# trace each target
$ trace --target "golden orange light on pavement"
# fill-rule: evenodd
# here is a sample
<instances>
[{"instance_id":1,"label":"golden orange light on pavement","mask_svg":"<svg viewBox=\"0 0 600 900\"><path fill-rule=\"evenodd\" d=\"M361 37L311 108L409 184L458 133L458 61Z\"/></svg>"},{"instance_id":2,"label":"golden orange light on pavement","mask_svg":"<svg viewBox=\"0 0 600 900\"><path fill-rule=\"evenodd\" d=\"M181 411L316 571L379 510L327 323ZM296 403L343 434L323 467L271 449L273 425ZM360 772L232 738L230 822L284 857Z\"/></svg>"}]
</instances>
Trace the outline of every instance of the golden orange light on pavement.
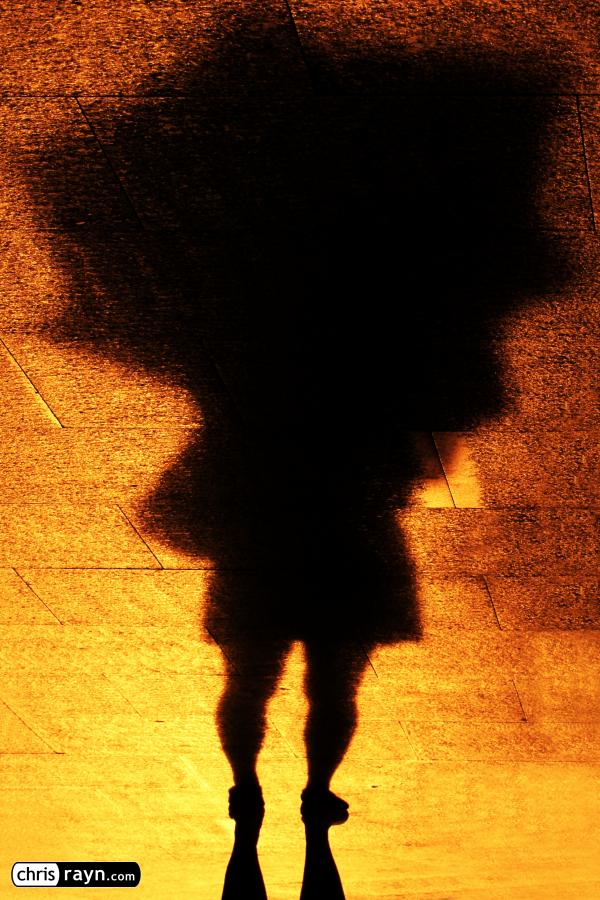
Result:
<instances>
[{"instance_id":1,"label":"golden orange light on pavement","mask_svg":"<svg viewBox=\"0 0 600 900\"><path fill-rule=\"evenodd\" d=\"M320 702L338 731L350 731L354 692L359 723L330 787L351 805L348 823L330 828L331 847L348 900L595 900L600 895L597 505L598 220L600 125L598 49L588 10L517 4L387 4L301 2L184 4L178 0L17 3L0 8L0 893L12 897L11 868L16 861L135 860L143 873L137 892L151 900L219 898L235 836L227 798L234 779L219 734L233 759L249 740L223 712L223 697L267 715L257 770L267 807L257 847L269 898L291 900L300 894L306 855L300 795L306 783L305 719ZM381 572L399 576L392 626L379 593ZM313 795L303 807L313 826L321 813ZM351 516L366 515L363 532Z\"/></svg>"}]
</instances>

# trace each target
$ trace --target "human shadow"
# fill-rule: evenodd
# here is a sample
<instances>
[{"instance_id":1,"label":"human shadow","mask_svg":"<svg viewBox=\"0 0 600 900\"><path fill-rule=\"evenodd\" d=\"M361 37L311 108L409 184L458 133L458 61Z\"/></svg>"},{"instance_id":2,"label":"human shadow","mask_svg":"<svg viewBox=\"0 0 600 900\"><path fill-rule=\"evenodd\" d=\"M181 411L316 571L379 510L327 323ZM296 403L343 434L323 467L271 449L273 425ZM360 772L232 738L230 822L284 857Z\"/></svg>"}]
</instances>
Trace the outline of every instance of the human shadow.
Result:
<instances>
[{"instance_id":1,"label":"human shadow","mask_svg":"<svg viewBox=\"0 0 600 900\"><path fill-rule=\"evenodd\" d=\"M70 279L73 303L49 332L59 341L73 340L186 388L196 399L204 421L144 505L140 528L170 547L208 560L215 573L202 625L223 651L227 676L217 715L219 735L234 776L229 813L236 821L235 845L225 879L224 898L266 896L256 850L264 808L256 765L265 735L267 710L293 642L303 642L306 662L305 691L309 707L305 736L308 776L301 803L308 845L302 898L344 896L327 837L328 828L347 819L347 805L329 789L357 726L357 692L377 646L421 637L414 568L396 519L423 472L423 445L432 431L465 430L502 413L510 399L498 340L501 322L535 294L567 277L562 240L544 221L540 201L541 149L558 108L547 66L534 57L519 58L518 78L492 58L474 65L457 53L416 68L397 62L393 91L347 96L309 89L287 101L279 79L270 97L268 73L256 98L201 94L199 73L193 70L179 94L125 100L78 100L123 190L121 221L69 230L71 220L55 210L58 225L68 230L53 252ZM96 188L77 167L77 153L64 144L54 154L91 196ZM225 41L213 59L213 71L230 71ZM523 93L523 78L537 89L534 97ZM402 95L403 72L411 93Z\"/></svg>"}]
</instances>

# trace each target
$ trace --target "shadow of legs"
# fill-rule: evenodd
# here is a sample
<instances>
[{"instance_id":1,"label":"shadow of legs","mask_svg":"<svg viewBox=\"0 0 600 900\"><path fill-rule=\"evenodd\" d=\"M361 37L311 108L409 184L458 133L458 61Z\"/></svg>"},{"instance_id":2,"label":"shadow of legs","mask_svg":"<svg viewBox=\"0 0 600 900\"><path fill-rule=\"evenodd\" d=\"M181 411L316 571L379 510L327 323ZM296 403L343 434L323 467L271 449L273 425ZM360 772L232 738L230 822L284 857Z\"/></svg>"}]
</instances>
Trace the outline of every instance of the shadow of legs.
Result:
<instances>
[{"instance_id":1,"label":"shadow of legs","mask_svg":"<svg viewBox=\"0 0 600 900\"><path fill-rule=\"evenodd\" d=\"M277 685L290 644L276 639L270 641L250 635L230 644L229 650L235 662L228 661L226 686L218 710L218 726L221 742L232 769L234 784L229 793L229 816L236 821L234 844L224 879L223 900L266 900L267 895L258 858L257 845L264 814L264 803L256 769L257 760L265 734L267 705Z\"/></svg>"},{"instance_id":2,"label":"shadow of legs","mask_svg":"<svg viewBox=\"0 0 600 900\"><path fill-rule=\"evenodd\" d=\"M332 777L344 757L355 730L357 718L356 693L368 662L367 654L358 642L344 641L325 638L306 641L306 669L305 686L309 709L305 733L308 772L307 791L328 791Z\"/></svg>"},{"instance_id":3,"label":"shadow of legs","mask_svg":"<svg viewBox=\"0 0 600 900\"><path fill-rule=\"evenodd\" d=\"M305 733L308 770L307 786L302 794L302 817L305 823L306 851L301 900L344 900L343 887L329 843L328 830L331 825L344 823L348 817L348 805L329 790L332 777L343 758L356 728L357 717L356 694L368 661L364 649L357 643L324 639L306 641L306 691L309 703L309 711Z\"/></svg>"},{"instance_id":4,"label":"shadow of legs","mask_svg":"<svg viewBox=\"0 0 600 900\"><path fill-rule=\"evenodd\" d=\"M229 813L236 822L234 845L225 875L222 900L268 900L257 852L257 844L264 814L264 804L260 787L242 787L234 786L230 791Z\"/></svg>"},{"instance_id":5,"label":"shadow of legs","mask_svg":"<svg viewBox=\"0 0 600 900\"><path fill-rule=\"evenodd\" d=\"M289 648L289 642L250 634L224 648L232 656L227 661L226 685L217 712L217 723L222 746L230 764L235 785L241 787L258 785L256 766L266 729L266 707L277 686Z\"/></svg>"}]
</instances>

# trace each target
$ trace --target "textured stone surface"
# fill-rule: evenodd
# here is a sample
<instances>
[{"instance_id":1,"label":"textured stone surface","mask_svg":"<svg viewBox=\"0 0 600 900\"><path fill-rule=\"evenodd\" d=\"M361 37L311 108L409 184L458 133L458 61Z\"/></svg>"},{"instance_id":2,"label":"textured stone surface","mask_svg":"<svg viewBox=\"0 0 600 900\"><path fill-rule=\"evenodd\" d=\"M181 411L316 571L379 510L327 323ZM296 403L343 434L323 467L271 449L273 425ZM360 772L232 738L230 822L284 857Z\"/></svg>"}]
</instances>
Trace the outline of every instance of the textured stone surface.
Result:
<instances>
[{"instance_id":1,"label":"textured stone surface","mask_svg":"<svg viewBox=\"0 0 600 900\"><path fill-rule=\"evenodd\" d=\"M130 207L77 103L71 97L26 99L6 96L0 104L0 123L4 137L0 158L0 183L2 187L2 199L0 205L0 222L3 228L35 228L41 219L32 216L33 207L43 211L42 219L45 229L68 228L82 228L99 225L120 226L128 230L137 226ZM53 141L66 142L59 154L53 147Z\"/></svg>"},{"instance_id":2,"label":"textured stone surface","mask_svg":"<svg viewBox=\"0 0 600 900\"><path fill-rule=\"evenodd\" d=\"M455 504L460 508L547 507L551 508L597 506L599 490L595 458L599 434L596 430L578 431L522 431L514 429L487 427L473 433L444 433L434 435Z\"/></svg>"},{"instance_id":3,"label":"textured stone surface","mask_svg":"<svg viewBox=\"0 0 600 900\"><path fill-rule=\"evenodd\" d=\"M205 597L211 573L199 571L178 571L118 570L112 569L96 570L88 568L82 569L49 570L45 569L20 570L21 577L62 623L77 625L147 625L192 624L199 620L199 609Z\"/></svg>"},{"instance_id":4,"label":"textured stone surface","mask_svg":"<svg viewBox=\"0 0 600 900\"><path fill-rule=\"evenodd\" d=\"M391 85L397 89L413 89L438 67L446 70L451 78L463 70L470 76L479 69L484 73L478 89L494 92L496 78L507 77L526 91L536 92L547 79L574 89L596 84L599 75L594 3L556 5L543 0L529 4L526 14L517 2L466 3L431 0L404 3L399 0L369 10L358 0L348 3L337 2L324 4L316 0L294 0L292 8L315 82L325 90L386 90ZM470 89L478 90L472 80Z\"/></svg>"},{"instance_id":5,"label":"textured stone surface","mask_svg":"<svg viewBox=\"0 0 600 900\"><path fill-rule=\"evenodd\" d=\"M299 895L305 844L298 806L305 775L305 648L295 641L281 658L269 643L256 558L235 556L240 529L263 521L244 500L248 486L257 506L288 512L267 529L281 551L299 535L294 513L314 502L299 515L328 537L337 516L313 486L305 497L289 472L296 440L325 494L358 449L373 445L372 491L398 509L393 551L413 565L418 627L393 644L385 627L358 629L351 646L331 647L333 677L348 652L361 677L357 690L359 727L332 785L352 804L350 822L330 835L348 898L367 900L597 900L598 883L600 606L597 581L598 301L599 60L596 4L419 2L184 2L180 0L9 3L0 8L0 384L0 862L5 872L16 859L136 859L149 899L219 897L234 834L226 803L232 776L219 742L217 711L228 665L248 701L280 670L258 769L268 805L259 850L270 897L290 900ZM241 589L237 611L263 642L250 656L231 603L214 602L215 564L238 563L222 582ZM293 577L311 588L319 579L297 567ZM336 560L347 591L353 580ZM278 609L292 602L280 587Z\"/></svg>"},{"instance_id":6,"label":"textured stone surface","mask_svg":"<svg viewBox=\"0 0 600 900\"><path fill-rule=\"evenodd\" d=\"M3 35L4 63L1 84L3 88L20 93L62 94L81 93L156 93L183 90L244 93L250 87L271 90L297 80L300 88L306 80L285 5L277 0L261 7L260 14L251 4L201 2L191 6L179 0L152 2L127 0L116 9L108 0L64 3L52 0L42 10L20 2L2 11L0 20ZM266 53L270 62L265 86L259 82L265 79L264 57Z\"/></svg>"},{"instance_id":7,"label":"textured stone surface","mask_svg":"<svg viewBox=\"0 0 600 900\"><path fill-rule=\"evenodd\" d=\"M56 624L57 618L25 581L15 570L8 569L0 569L0 621L1 625L14 624L31 625Z\"/></svg>"},{"instance_id":8,"label":"textured stone surface","mask_svg":"<svg viewBox=\"0 0 600 900\"><path fill-rule=\"evenodd\" d=\"M43 563L49 566L84 566L160 567L155 558L117 506L49 503L25 505L0 505L0 564L4 566L34 566Z\"/></svg>"},{"instance_id":9,"label":"textured stone surface","mask_svg":"<svg viewBox=\"0 0 600 900\"><path fill-rule=\"evenodd\" d=\"M596 576L588 577L576 574L570 576L523 578L512 578L491 576L487 580L494 605L501 627L509 629L546 629L559 628L567 630L588 629L598 629L600 622L600 586Z\"/></svg>"}]
</instances>

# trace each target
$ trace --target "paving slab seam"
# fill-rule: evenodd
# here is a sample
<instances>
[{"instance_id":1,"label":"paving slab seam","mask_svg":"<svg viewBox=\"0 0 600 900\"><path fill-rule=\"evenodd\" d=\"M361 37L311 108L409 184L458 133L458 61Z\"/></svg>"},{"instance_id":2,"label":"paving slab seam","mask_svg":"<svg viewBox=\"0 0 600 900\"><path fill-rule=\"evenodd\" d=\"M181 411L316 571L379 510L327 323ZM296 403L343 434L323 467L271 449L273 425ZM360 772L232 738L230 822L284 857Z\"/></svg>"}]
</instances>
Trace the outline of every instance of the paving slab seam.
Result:
<instances>
[{"instance_id":1,"label":"paving slab seam","mask_svg":"<svg viewBox=\"0 0 600 900\"><path fill-rule=\"evenodd\" d=\"M0 344L4 350L10 362L24 378L31 389L37 402L41 405L47 416L53 423L62 429L63 425L26 371L21 365L1 335L0 338Z\"/></svg>"},{"instance_id":2,"label":"paving slab seam","mask_svg":"<svg viewBox=\"0 0 600 900\"><path fill-rule=\"evenodd\" d=\"M12 569L18 577L33 595L51 614L61 626L65 624L48 605L27 580L21 572L20 573L16 567L12 567Z\"/></svg>"},{"instance_id":3,"label":"paving slab seam","mask_svg":"<svg viewBox=\"0 0 600 900\"><path fill-rule=\"evenodd\" d=\"M130 195L115 169L111 159L99 137L93 123L88 116L78 97L72 94L72 97L80 114L83 118L95 141L112 175L119 190L123 196L138 225L139 229L143 232L146 230L143 222L139 216L136 208Z\"/></svg>"},{"instance_id":4,"label":"paving slab seam","mask_svg":"<svg viewBox=\"0 0 600 900\"><path fill-rule=\"evenodd\" d=\"M496 608L490 587L488 581L488 577L484 574L482 574L481 577L485 590L493 611L497 626L499 631L503 631L503 630Z\"/></svg>"},{"instance_id":5,"label":"paving slab seam","mask_svg":"<svg viewBox=\"0 0 600 900\"><path fill-rule=\"evenodd\" d=\"M26 729L36 736L40 741L48 747L50 752L55 753L59 753L61 752L54 747L41 735L32 727L13 709L1 698L0 701L12 715L16 717Z\"/></svg>"},{"instance_id":6,"label":"paving slab seam","mask_svg":"<svg viewBox=\"0 0 600 900\"><path fill-rule=\"evenodd\" d=\"M292 7L289 0L283 0L283 4L288 16L291 30L292 30L299 54L301 60L308 80L315 90L318 86L318 82L315 77L312 67L309 61L307 52L299 32L297 24Z\"/></svg>"},{"instance_id":7,"label":"paving slab seam","mask_svg":"<svg viewBox=\"0 0 600 900\"><path fill-rule=\"evenodd\" d=\"M593 227L593 231L597 233L597 227L595 209L594 195L589 166L589 161L585 131L582 115L580 95L578 94L576 98L577 113L583 151L585 170L590 207L591 216Z\"/></svg>"}]
</instances>

